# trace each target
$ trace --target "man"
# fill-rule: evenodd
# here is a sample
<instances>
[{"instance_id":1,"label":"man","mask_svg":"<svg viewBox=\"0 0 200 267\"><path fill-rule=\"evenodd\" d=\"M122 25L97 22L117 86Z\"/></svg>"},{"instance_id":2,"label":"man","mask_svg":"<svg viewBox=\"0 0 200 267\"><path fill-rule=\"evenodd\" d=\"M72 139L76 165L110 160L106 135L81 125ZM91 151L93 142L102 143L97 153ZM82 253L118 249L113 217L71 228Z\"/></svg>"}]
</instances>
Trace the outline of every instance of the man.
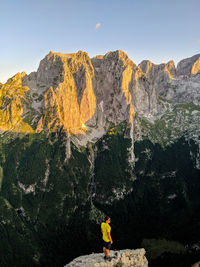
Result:
<instances>
[{"instance_id":1,"label":"man","mask_svg":"<svg viewBox=\"0 0 200 267\"><path fill-rule=\"evenodd\" d=\"M111 245L113 242L111 236L111 228L109 224L111 221L110 217L108 216L105 217L105 222L102 222L101 226L101 230L103 237L102 235L103 241L103 251L105 255L104 258L105 260L109 260L110 262L111 258L109 256L109 251L111 247Z\"/></svg>"}]
</instances>

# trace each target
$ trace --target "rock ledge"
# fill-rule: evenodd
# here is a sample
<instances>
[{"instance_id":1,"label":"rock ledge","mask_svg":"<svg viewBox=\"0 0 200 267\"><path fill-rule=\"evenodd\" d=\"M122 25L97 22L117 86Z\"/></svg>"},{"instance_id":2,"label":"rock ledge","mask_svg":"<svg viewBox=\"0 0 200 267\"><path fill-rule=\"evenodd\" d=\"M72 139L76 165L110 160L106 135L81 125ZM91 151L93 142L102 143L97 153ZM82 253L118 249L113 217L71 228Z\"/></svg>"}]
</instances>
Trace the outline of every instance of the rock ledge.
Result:
<instances>
[{"instance_id":1,"label":"rock ledge","mask_svg":"<svg viewBox=\"0 0 200 267\"><path fill-rule=\"evenodd\" d=\"M81 256L75 259L71 262L64 267L115 267L119 267L123 266L124 267L128 266L141 267L146 267L148 266L148 262L145 256L145 251L144 249L140 249L132 250L126 249L128 250L112 251L111 249L110 253L111 261L105 261L103 257L103 253L94 253L89 255Z\"/></svg>"}]
</instances>

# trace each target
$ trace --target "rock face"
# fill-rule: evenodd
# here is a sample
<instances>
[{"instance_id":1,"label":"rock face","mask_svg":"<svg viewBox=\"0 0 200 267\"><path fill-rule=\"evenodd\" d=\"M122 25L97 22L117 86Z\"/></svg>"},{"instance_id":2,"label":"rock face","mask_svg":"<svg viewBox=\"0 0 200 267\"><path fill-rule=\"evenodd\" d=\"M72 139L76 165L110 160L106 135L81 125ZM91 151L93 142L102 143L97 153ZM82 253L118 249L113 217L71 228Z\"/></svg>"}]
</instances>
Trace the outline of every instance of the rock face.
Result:
<instances>
[{"instance_id":1,"label":"rock face","mask_svg":"<svg viewBox=\"0 0 200 267\"><path fill-rule=\"evenodd\" d=\"M196 263L191 266L192 267L199 267L200 265L200 261Z\"/></svg>"},{"instance_id":2,"label":"rock face","mask_svg":"<svg viewBox=\"0 0 200 267\"><path fill-rule=\"evenodd\" d=\"M42 92L44 95L44 99L42 103L42 115L38 123L37 132L40 132L44 130L52 131L56 131L59 127L63 127L69 134L76 134L80 133L84 134L86 128L84 123L89 120L94 114L96 106L96 98L92 86L92 79L94 75L94 71L90 59L87 54L88 53L79 52L75 54L63 54L50 52L41 62L37 72L33 77L33 73L22 82L31 87L36 86L38 91Z\"/></svg>"},{"instance_id":3,"label":"rock face","mask_svg":"<svg viewBox=\"0 0 200 267\"><path fill-rule=\"evenodd\" d=\"M173 61L169 61L168 63L156 65L149 61L142 61L139 65L141 69L146 75L149 86L151 93L151 98L150 103L156 107L157 107L156 111L154 115L158 112L162 112L158 105L158 97L163 97L168 100L172 101L175 103L185 103L199 99L200 92L199 89L200 75L196 75L200 69L199 66L199 55L195 56L187 59L185 59L178 63L177 69L176 69ZM156 95L153 99L152 95Z\"/></svg>"},{"instance_id":4,"label":"rock face","mask_svg":"<svg viewBox=\"0 0 200 267\"><path fill-rule=\"evenodd\" d=\"M165 64L161 64L157 65L145 60L146 61L142 61L139 65L141 69L146 75L147 80L151 89L150 91L150 95L152 98L152 95L156 94L156 96L162 95L165 91L165 95L168 90L168 84L175 79L176 69L173 61L169 61L169 62ZM156 97L154 97L154 102L156 99ZM153 100L149 101L152 102L152 101Z\"/></svg>"},{"instance_id":5,"label":"rock face","mask_svg":"<svg viewBox=\"0 0 200 267\"><path fill-rule=\"evenodd\" d=\"M134 113L133 100L133 84L135 80L135 73L138 71L135 64L131 61L125 53L121 51L107 53L103 58L97 58L92 59L92 63L94 67L95 71L95 79L94 86L97 98L97 102L98 104L102 103L105 117L116 124L124 120L129 120L127 121L132 122Z\"/></svg>"},{"instance_id":6,"label":"rock face","mask_svg":"<svg viewBox=\"0 0 200 267\"><path fill-rule=\"evenodd\" d=\"M2 131L21 132L28 133L32 133L34 132L31 126L23 120L23 114L25 111L27 107L26 98L26 94L29 89L28 87L22 85L22 78L27 74L25 73L21 73L23 74L17 73L14 77L9 79L5 85L0 85L0 130Z\"/></svg>"},{"instance_id":7,"label":"rock face","mask_svg":"<svg viewBox=\"0 0 200 267\"><path fill-rule=\"evenodd\" d=\"M189 58L181 60L178 64L177 67L177 75L189 75L193 74L193 75L197 74L200 70L200 53Z\"/></svg>"},{"instance_id":8,"label":"rock face","mask_svg":"<svg viewBox=\"0 0 200 267\"><path fill-rule=\"evenodd\" d=\"M41 62L37 72L31 74L23 79L23 84L40 94L44 94L44 99L41 104L42 116L38 123L37 132L47 129L53 132L61 126L70 134L85 133L86 129L85 123L92 119L89 125L99 124L99 118L102 117L99 127L105 125L106 119L116 124L126 120L132 123L134 112L134 104L139 105L141 96L134 98L134 91L138 78L142 76L142 73L123 51L109 52L104 56L96 57L91 60L86 53L80 51L75 54L63 54L50 52ZM146 99L146 93L143 88L144 93L143 99ZM143 105L145 110L149 105Z\"/></svg>"},{"instance_id":9,"label":"rock face","mask_svg":"<svg viewBox=\"0 0 200 267\"><path fill-rule=\"evenodd\" d=\"M64 267L108 267L123 266L146 267L148 266L148 262L145 256L145 250L143 249L138 249L136 250L130 250L110 251L110 255L112 259L110 262L104 260L103 255L102 253L88 255L79 257L75 259Z\"/></svg>"},{"instance_id":10,"label":"rock face","mask_svg":"<svg viewBox=\"0 0 200 267\"><path fill-rule=\"evenodd\" d=\"M89 141L100 138L108 129L111 122L116 125L125 121L133 128L133 122L135 114L154 120L155 115L165 112L159 104L158 98L163 97L168 100L178 103L185 103L191 101L198 101L200 93L199 88L200 76L197 74L200 67L200 55L196 55L190 58L182 60L176 69L173 61L163 64L157 65L147 60L142 61L137 67L128 57L127 54L119 50L114 52L109 52L104 56L97 56L90 59L87 53L80 51L78 53L66 54L51 52L42 60L37 71L30 74L18 74L8 81L5 85L1 85L0 97L1 101L1 109L0 113L1 121L0 129L3 131L40 132L55 132L61 128L70 135L74 135L81 134L80 139L84 145ZM182 76L186 74L190 76Z\"/></svg>"}]
</instances>

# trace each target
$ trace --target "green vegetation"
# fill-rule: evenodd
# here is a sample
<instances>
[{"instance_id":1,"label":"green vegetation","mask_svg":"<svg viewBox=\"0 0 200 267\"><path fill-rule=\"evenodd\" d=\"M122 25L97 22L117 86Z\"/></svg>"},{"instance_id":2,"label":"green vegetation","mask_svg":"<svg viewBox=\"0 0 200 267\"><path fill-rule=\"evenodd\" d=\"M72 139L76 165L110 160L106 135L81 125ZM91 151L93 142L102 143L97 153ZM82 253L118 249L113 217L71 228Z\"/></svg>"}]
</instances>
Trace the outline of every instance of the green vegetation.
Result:
<instances>
[{"instance_id":1,"label":"green vegetation","mask_svg":"<svg viewBox=\"0 0 200 267\"><path fill-rule=\"evenodd\" d=\"M199 105L195 105L192 101L191 103L179 104L175 106L177 110L178 109L184 109L190 112L190 113L195 110L200 111L200 106Z\"/></svg>"},{"instance_id":2,"label":"green vegetation","mask_svg":"<svg viewBox=\"0 0 200 267\"><path fill-rule=\"evenodd\" d=\"M53 133L48 139L43 135L25 135L21 138L17 138L7 144L2 144L1 151L1 164L3 171L3 175L1 195L2 199L6 201L8 209L15 215L16 220L9 219L10 215L2 211L2 218L10 224L14 229L22 225L20 236L12 234L16 240L23 238L21 248L13 251L14 247L14 240L8 243L7 236L5 235L1 237L2 244L6 245L7 251L12 250L12 256L8 253L1 259L5 266L27 266L23 264L20 265L20 261L15 261L16 257L20 258L24 257L23 248L27 243L27 249L33 250L23 260L30 262L29 266L39 265L44 266L56 261L55 266L63 266L68 258L65 253L67 244L60 238L61 232L67 242L71 237L71 233L77 229L73 227L76 219L83 216L80 230L87 225L89 215L85 218L85 211L89 214L90 198L90 165L87 156L87 150L83 148L81 153L72 145L72 155L70 159L66 161L65 148L65 134L63 133L57 137ZM75 253L81 253L80 249L76 250L73 243L70 249L74 249ZM0 247L0 254L3 255L3 247ZM29 235L29 241L26 242L27 234ZM30 249L27 242L29 242L31 247ZM74 257L72 252L71 257Z\"/></svg>"},{"instance_id":3,"label":"green vegetation","mask_svg":"<svg viewBox=\"0 0 200 267\"><path fill-rule=\"evenodd\" d=\"M200 202L199 194L200 190L199 171L195 166L198 153L198 147L193 140L182 137L169 145L163 146L146 138L135 143L132 149L130 138L125 137L128 130L125 123L117 126L111 125L107 133L95 144L90 143L87 147L77 147L71 144L71 157L66 159L66 134L62 131L50 134L47 138L44 134L17 135L5 134L1 140L0 147L1 185L0 198L0 212L1 216L0 231L1 242L0 249L0 262L1 266L34 266L62 266L75 257L88 253L102 251L100 224L105 215L110 215L115 249L137 248L143 246L147 247L148 259L153 266L165 266L166 259L175 259L168 266L179 266L180 257L184 258L188 266L196 257L193 252L184 251L183 246L197 243L200 239L200 218L199 214ZM137 159L134 167L128 162L133 148ZM167 126L162 120L158 124L158 131ZM89 160L94 153L95 159L93 169ZM147 121L141 120L145 127L149 126Z\"/></svg>"},{"instance_id":4,"label":"green vegetation","mask_svg":"<svg viewBox=\"0 0 200 267\"><path fill-rule=\"evenodd\" d=\"M0 231L0 236L1 240L0 247L0 266L35 266L33 259L37 254L38 256L37 248L34 237L26 226L26 223L21 220L17 213L6 199L1 196L0 199L0 212L1 216Z\"/></svg>"},{"instance_id":5,"label":"green vegetation","mask_svg":"<svg viewBox=\"0 0 200 267\"><path fill-rule=\"evenodd\" d=\"M158 258L158 257L167 252L167 253L178 254L184 254L186 251L185 247L180 243L178 242L165 240L165 239L158 240L156 239L144 239L141 244L146 250L147 252L147 258L151 260L154 259Z\"/></svg>"},{"instance_id":6,"label":"green vegetation","mask_svg":"<svg viewBox=\"0 0 200 267\"><path fill-rule=\"evenodd\" d=\"M119 262L115 265L113 266L115 267L123 267L125 265L121 262Z\"/></svg>"},{"instance_id":7,"label":"green vegetation","mask_svg":"<svg viewBox=\"0 0 200 267\"><path fill-rule=\"evenodd\" d=\"M125 188L126 191L130 190L131 186L132 186L131 169L128 165L129 151L131 144L131 140L127 138L124 138L124 132L123 125L118 125L120 126L110 128L107 134L97 142L97 153L95 161L95 182L97 186L96 195L103 201L111 201L116 198L119 198L123 196L123 189Z\"/></svg>"},{"instance_id":8,"label":"green vegetation","mask_svg":"<svg viewBox=\"0 0 200 267\"><path fill-rule=\"evenodd\" d=\"M199 133L200 116L200 107L192 103L178 104L174 104L171 102L160 97L159 99L160 105L162 104L167 110L163 116L157 116L154 122L151 122L147 119L143 117L139 117L136 113L135 121L139 124L135 129L135 133L137 137L137 128L141 129L141 133L144 138L148 138L154 143L158 143L165 147L178 138L180 138L183 134L187 134L190 138L197 138L193 136L200 134Z\"/></svg>"},{"instance_id":9,"label":"green vegetation","mask_svg":"<svg viewBox=\"0 0 200 267\"><path fill-rule=\"evenodd\" d=\"M114 146L110 146L110 142L107 142L99 147L100 155L97 155L98 167L95 171L95 179L101 179L97 172L102 169L107 169L105 161L109 163L109 175L105 176L100 185L97 182L97 194L95 200L95 205L105 213L110 215L112 219L112 234L115 238L115 249L142 247L141 243L144 238L148 239L167 240L177 240L181 245L183 254L175 254L175 247L176 243L162 242L158 242L158 247L153 243L153 254L159 258L159 264L154 266L165 266L163 262L168 262L167 258L171 258L170 266L179 266L178 262L186 266L194 260L197 254L183 250L183 246L190 244L197 242L200 238L199 223L200 219L199 214L200 201L199 196L200 186L199 179L200 171L195 168L195 159L198 153L198 147L194 141L181 138L174 143L163 148L159 143L154 144L148 139L136 142L134 146L134 152L137 159L134 170L134 174L137 178L132 184L130 192L127 177L124 170L124 182L127 192L122 199L115 197L113 202L112 193L112 186L117 189L120 184L118 176L114 177L115 172L114 165L119 173L119 164L117 161L117 155L113 158L112 151ZM109 143L109 148L103 152L104 162L101 158L101 149ZM123 159L127 160L127 154L123 152ZM120 148L113 154L120 154ZM185 259L186 265L183 264L181 257ZM154 256L152 259L148 258L151 264L154 260ZM115 138L115 134L108 137ZM121 172L123 167L120 167Z\"/></svg>"}]
</instances>

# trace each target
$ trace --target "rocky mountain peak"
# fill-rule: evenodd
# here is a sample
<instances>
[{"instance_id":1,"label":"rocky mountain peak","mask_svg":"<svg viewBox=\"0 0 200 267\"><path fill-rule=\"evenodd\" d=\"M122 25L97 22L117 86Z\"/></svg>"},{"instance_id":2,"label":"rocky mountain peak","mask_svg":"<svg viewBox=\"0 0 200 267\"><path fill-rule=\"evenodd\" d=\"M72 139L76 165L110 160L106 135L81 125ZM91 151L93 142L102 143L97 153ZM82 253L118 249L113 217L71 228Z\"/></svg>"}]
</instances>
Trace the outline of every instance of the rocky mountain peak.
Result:
<instances>
[{"instance_id":1,"label":"rocky mountain peak","mask_svg":"<svg viewBox=\"0 0 200 267\"><path fill-rule=\"evenodd\" d=\"M84 52L80 50L76 53L63 53L50 51L45 58L45 59L50 60L55 60L53 61L60 60L64 63L68 63L72 61L70 60L73 60L77 62L86 63L90 60L89 56L87 52Z\"/></svg>"},{"instance_id":2,"label":"rocky mountain peak","mask_svg":"<svg viewBox=\"0 0 200 267\"><path fill-rule=\"evenodd\" d=\"M182 60L178 63L177 68L177 75L193 75L197 74L200 70L200 54L198 54L193 56Z\"/></svg>"},{"instance_id":3,"label":"rocky mountain peak","mask_svg":"<svg viewBox=\"0 0 200 267\"><path fill-rule=\"evenodd\" d=\"M161 96L174 101L184 102L191 98L188 94L188 85L192 86L195 98L198 96L197 88L198 82L198 78L193 77L191 81L183 81L181 77L176 74L177 73L173 60L157 65L148 60L142 61L137 67L124 51L119 50L112 52L108 52L105 56L99 55L91 59L86 52L80 51L76 53L62 54L64 53L50 51L46 57L41 61L38 70L28 75L24 73L19 73L12 77L5 86L1 84L1 91L10 84L16 88L19 83L20 88L28 88L29 93L24 93L24 97L31 107L31 113L37 113L37 119L33 119L37 125L34 129L38 132L45 130L50 131L56 131L59 127L63 127L69 134L85 134L87 130L94 131L94 126L98 124L98 132L105 132L107 121L116 125L124 121L127 121L132 124L135 111L140 115L150 118L159 112L157 101L157 97ZM194 74L199 68L199 55L196 55L179 63L179 74L182 67L192 62L191 69ZM19 99L21 99L20 90L15 90L19 95L14 97L14 99L18 98L21 102L21 120L24 115L26 110L24 102ZM12 117L9 109L7 117Z\"/></svg>"},{"instance_id":4,"label":"rocky mountain peak","mask_svg":"<svg viewBox=\"0 0 200 267\"><path fill-rule=\"evenodd\" d=\"M138 65L145 74L149 74L149 76L155 76L155 73L166 72L169 74L170 78L174 78L172 77L175 76L175 72L176 73L174 61L172 60L166 63L156 64L155 64L148 60L144 60Z\"/></svg>"},{"instance_id":5,"label":"rocky mountain peak","mask_svg":"<svg viewBox=\"0 0 200 267\"><path fill-rule=\"evenodd\" d=\"M147 60L143 60L139 65L140 69L141 67L142 72L147 73L145 74L149 73L149 72L153 66L154 66L156 65L151 62L152 61Z\"/></svg>"},{"instance_id":6,"label":"rocky mountain peak","mask_svg":"<svg viewBox=\"0 0 200 267\"><path fill-rule=\"evenodd\" d=\"M97 55L93 57L92 60L95 59L103 59L104 55Z\"/></svg>"},{"instance_id":7,"label":"rocky mountain peak","mask_svg":"<svg viewBox=\"0 0 200 267\"><path fill-rule=\"evenodd\" d=\"M23 78L25 75L26 77L26 73L24 72L19 73L21 72L18 73L13 76L14 77L9 78L6 84L8 84L10 82L11 83L16 81L16 82Z\"/></svg>"},{"instance_id":8,"label":"rocky mountain peak","mask_svg":"<svg viewBox=\"0 0 200 267\"><path fill-rule=\"evenodd\" d=\"M44 87L44 96L43 115L38 124L37 131L41 131L46 128L53 131L62 126L70 133L76 134L85 132L85 122L93 116L96 106L95 95L92 86L92 78L94 74L94 70L90 59L87 53L80 51L76 53L67 54L57 53L51 51L41 62L36 75L37 86ZM49 116L49 109L53 110Z\"/></svg>"},{"instance_id":9,"label":"rocky mountain peak","mask_svg":"<svg viewBox=\"0 0 200 267\"><path fill-rule=\"evenodd\" d=\"M174 79L174 78L176 74L176 69L175 64L173 60L171 60L165 64L164 65L164 71L168 72L170 78L173 79Z\"/></svg>"},{"instance_id":10,"label":"rocky mountain peak","mask_svg":"<svg viewBox=\"0 0 200 267\"><path fill-rule=\"evenodd\" d=\"M33 131L32 127L27 123L23 121L23 115L27 107L26 96L26 95L29 90L28 86L23 86L22 84L22 80L26 75L25 71L21 73L18 73L11 78L4 84L1 86L0 95L0 131L23 132L32 133Z\"/></svg>"},{"instance_id":11,"label":"rocky mountain peak","mask_svg":"<svg viewBox=\"0 0 200 267\"><path fill-rule=\"evenodd\" d=\"M113 52L108 52L104 57L105 60L114 61L117 63L118 61L122 63L120 64L125 66L125 67L129 65L134 68L137 66L133 63L133 62L124 51L120 50L117 50Z\"/></svg>"}]
</instances>

